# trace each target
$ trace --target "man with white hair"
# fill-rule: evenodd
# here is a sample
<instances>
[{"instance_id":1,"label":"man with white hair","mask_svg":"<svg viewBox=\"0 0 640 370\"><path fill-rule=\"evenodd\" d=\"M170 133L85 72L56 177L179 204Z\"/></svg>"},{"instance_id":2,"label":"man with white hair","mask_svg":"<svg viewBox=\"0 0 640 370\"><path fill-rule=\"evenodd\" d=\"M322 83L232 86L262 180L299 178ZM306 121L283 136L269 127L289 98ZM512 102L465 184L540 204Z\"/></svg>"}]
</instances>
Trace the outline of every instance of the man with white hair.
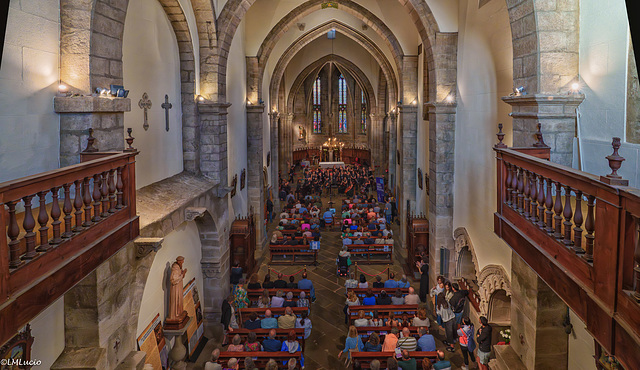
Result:
<instances>
[{"instance_id":1,"label":"man with white hair","mask_svg":"<svg viewBox=\"0 0 640 370\"><path fill-rule=\"evenodd\" d=\"M230 358L227 363L227 367L225 369L235 370L239 369L239 364L237 359L235 358Z\"/></svg>"},{"instance_id":2,"label":"man with white hair","mask_svg":"<svg viewBox=\"0 0 640 370\"><path fill-rule=\"evenodd\" d=\"M405 305L406 304L411 304L411 305L420 303L420 300L419 295L415 294L415 292L414 288L410 287L408 289L408 293L404 298Z\"/></svg>"},{"instance_id":3,"label":"man with white hair","mask_svg":"<svg viewBox=\"0 0 640 370\"><path fill-rule=\"evenodd\" d=\"M261 320L260 324L262 329L277 329L278 327L278 322L276 318L272 317L272 311L267 309L265 312L265 318Z\"/></svg>"},{"instance_id":4,"label":"man with white hair","mask_svg":"<svg viewBox=\"0 0 640 370\"><path fill-rule=\"evenodd\" d=\"M293 313L293 311L291 307L286 307L285 310L285 314L280 316L278 319L278 327L281 329L294 329L295 327L295 323L296 317Z\"/></svg>"}]
</instances>

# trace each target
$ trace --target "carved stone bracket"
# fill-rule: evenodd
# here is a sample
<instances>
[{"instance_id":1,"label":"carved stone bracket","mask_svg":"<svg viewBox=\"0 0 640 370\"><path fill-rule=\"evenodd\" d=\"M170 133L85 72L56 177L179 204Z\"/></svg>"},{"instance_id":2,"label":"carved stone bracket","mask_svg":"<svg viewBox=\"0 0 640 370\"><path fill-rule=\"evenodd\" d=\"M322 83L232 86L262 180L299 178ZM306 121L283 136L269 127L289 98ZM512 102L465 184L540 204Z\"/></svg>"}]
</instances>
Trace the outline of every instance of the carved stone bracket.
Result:
<instances>
[{"instance_id":1,"label":"carved stone bracket","mask_svg":"<svg viewBox=\"0 0 640 370\"><path fill-rule=\"evenodd\" d=\"M203 207L189 207L185 209L185 221L193 221L197 218L201 217L207 212L207 208Z\"/></svg>"},{"instance_id":2,"label":"carved stone bracket","mask_svg":"<svg viewBox=\"0 0 640 370\"><path fill-rule=\"evenodd\" d=\"M227 186L218 186L214 191L215 196L219 198L223 198L233 190L233 187Z\"/></svg>"},{"instance_id":3,"label":"carved stone bracket","mask_svg":"<svg viewBox=\"0 0 640 370\"><path fill-rule=\"evenodd\" d=\"M153 251L157 251L161 248L164 238L150 237L140 237L136 239L135 238L134 242L136 249L136 258L140 259L146 256Z\"/></svg>"},{"instance_id":4,"label":"carved stone bracket","mask_svg":"<svg viewBox=\"0 0 640 370\"><path fill-rule=\"evenodd\" d=\"M488 313L490 299L492 294L497 290L504 289L507 296L511 296L511 288L510 281L504 267L497 265L487 265L482 270L478 278L479 292L481 298L480 307L481 315L487 315Z\"/></svg>"},{"instance_id":5,"label":"carved stone bracket","mask_svg":"<svg viewBox=\"0 0 640 370\"><path fill-rule=\"evenodd\" d=\"M201 264L202 271L205 278L218 278L220 273L221 273L222 267L221 261L202 261Z\"/></svg>"}]
</instances>

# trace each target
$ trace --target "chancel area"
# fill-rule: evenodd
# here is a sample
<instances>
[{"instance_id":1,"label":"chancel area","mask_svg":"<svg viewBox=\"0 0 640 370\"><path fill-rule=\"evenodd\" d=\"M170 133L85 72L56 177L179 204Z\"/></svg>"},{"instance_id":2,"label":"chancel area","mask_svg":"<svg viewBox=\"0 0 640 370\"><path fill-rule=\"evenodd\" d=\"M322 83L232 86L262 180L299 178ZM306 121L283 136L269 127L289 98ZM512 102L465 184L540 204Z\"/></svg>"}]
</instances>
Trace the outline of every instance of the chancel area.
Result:
<instances>
[{"instance_id":1,"label":"chancel area","mask_svg":"<svg viewBox=\"0 0 640 370\"><path fill-rule=\"evenodd\" d=\"M0 7L2 46L0 69L0 251L0 368L5 369L414 369L639 369L640 360L640 89L635 48L640 47L637 13L626 0L7 0Z\"/></svg>"}]
</instances>

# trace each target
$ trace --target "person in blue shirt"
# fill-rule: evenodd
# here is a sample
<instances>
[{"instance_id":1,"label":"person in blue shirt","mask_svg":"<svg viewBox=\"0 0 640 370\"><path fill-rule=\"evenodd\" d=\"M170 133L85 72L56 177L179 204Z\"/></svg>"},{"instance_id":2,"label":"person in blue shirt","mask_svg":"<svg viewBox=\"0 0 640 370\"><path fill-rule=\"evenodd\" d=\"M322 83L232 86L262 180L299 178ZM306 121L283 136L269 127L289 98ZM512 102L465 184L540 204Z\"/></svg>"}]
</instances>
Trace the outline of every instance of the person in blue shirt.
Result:
<instances>
[{"instance_id":1,"label":"person in blue shirt","mask_svg":"<svg viewBox=\"0 0 640 370\"><path fill-rule=\"evenodd\" d=\"M351 351L363 352L364 345L359 335L358 335L356 327L352 325L349 328L348 335L345 342L345 347L338 355L338 359L342 357L343 353L347 353L346 365L350 362L351 357L350 355Z\"/></svg>"},{"instance_id":2,"label":"person in blue shirt","mask_svg":"<svg viewBox=\"0 0 640 370\"><path fill-rule=\"evenodd\" d=\"M438 349L437 353L438 361L434 364L433 365L433 369L436 370L440 370L451 369L451 365L450 361L445 360L445 355L443 351Z\"/></svg>"},{"instance_id":3,"label":"person in blue shirt","mask_svg":"<svg viewBox=\"0 0 640 370\"><path fill-rule=\"evenodd\" d=\"M333 214L328 208L327 211L325 211L323 215L323 219L325 223L325 226L330 226L333 222Z\"/></svg>"},{"instance_id":4,"label":"person in blue shirt","mask_svg":"<svg viewBox=\"0 0 640 370\"><path fill-rule=\"evenodd\" d=\"M419 327L419 333L420 337L417 342L417 351L436 351L436 346L434 338L428 331L427 327Z\"/></svg>"},{"instance_id":5,"label":"person in blue shirt","mask_svg":"<svg viewBox=\"0 0 640 370\"><path fill-rule=\"evenodd\" d=\"M373 294L373 292L371 288L369 288L366 293L366 295L364 299L363 297L362 304L365 305L376 305L376 298Z\"/></svg>"},{"instance_id":6,"label":"person in blue shirt","mask_svg":"<svg viewBox=\"0 0 640 370\"><path fill-rule=\"evenodd\" d=\"M394 279L395 277L394 273L390 271L389 278L384 284L384 288L391 288L395 289L398 288L398 282Z\"/></svg>"},{"instance_id":7,"label":"person in blue shirt","mask_svg":"<svg viewBox=\"0 0 640 370\"><path fill-rule=\"evenodd\" d=\"M252 312L249 317L249 319L245 321L244 326L245 329L251 329L249 330L256 329L260 329L261 327L261 321L258 317L258 315L254 312Z\"/></svg>"},{"instance_id":8,"label":"person in blue shirt","mask_svg":"<svg viewBox=\"0 0 640 370\"><path fill-rule=\"evenodd\" d=\"M282 346L282 342L279 340L275 339L276 335L276 330L272 328L269 332L269 335L267 339L263 340L262 344L265 352L279 352Z\"/></svg>"},{"instance_id":9,"label":"person in blue shirt","mask_svg":"<svg viewBox=\"0 0 640 370\"><path fill-rule=\"evenodd\" d=\"M342 241L343 246L350 245L354 244L353 243L353 240L351 238L347 237L345 237Z\"/></svg>"},{"instance_id":10,"label":"person in blue shirt","mask_svg":"<svg viewBox=\"0 0 640 370\"><path fill-rule=\"evenodd\" d=\"M300 206L302 207L298 210L299 214L305 214L303 213L308 212L308 209L306 207L302 206Z\"/></svg>"},{"instance_id":11,"label":"person in blue shirt","mask_svg":"<svg viewBox=\"0 0 640 370\"><path fill-rule=\"evenodd\" d=\"M410 283L409 283L406 275L402 275L402 276L401 280L397 282L398 286L398 288L408 288L410 287Z\"/></svg>"},{"instance_id":12,"label":"person in blue shirt","mask_svg":"<svg viewBox=\"0 0 640 370\"><path fill-rule=\"evenodd\" d=\"M316 298L315 294L315 290L312 282L308 279L307 278L307 274L305 271L302 275L302 279L298 282L298 289L302 289L304 290L309 289L310 291L310 295L312 302L315 302Z\"/></svg>"},{"instance_id":13,"label":"person in blue shirt","mask_svg":"<svg viewBox=\"0 0 640 370\"><path fill-rule=\"evenodd\" d=\"M272 313L270 310L266 310L265 313L265 318L261 320L260 321L260 327L263 329L277 329L278 327L278 323L276 318L272 317Z\"/></svg>"}]
</instances>

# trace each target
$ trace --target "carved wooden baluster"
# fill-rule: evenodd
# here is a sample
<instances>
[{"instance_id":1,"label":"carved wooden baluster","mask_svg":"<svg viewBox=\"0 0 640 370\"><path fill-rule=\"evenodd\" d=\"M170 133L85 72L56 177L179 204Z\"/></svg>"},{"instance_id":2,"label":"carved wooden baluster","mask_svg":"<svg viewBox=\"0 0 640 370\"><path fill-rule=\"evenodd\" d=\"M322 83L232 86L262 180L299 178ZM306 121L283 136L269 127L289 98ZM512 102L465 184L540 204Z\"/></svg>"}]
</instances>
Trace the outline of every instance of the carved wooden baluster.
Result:
<instances>
[{"instance_id":1,"label":"carved wooden baluster","mask_svg":"<svg viewBox=\"0 0 640 370\"><path fill-rule=\"evenodd\" d=\"M524 191L523 193L524 187L524 182L523 178L525 175L524 169L520 169L519 173L517 187L518 185L518 212L522 214L524 210Z\"/></svg>"},{"instance_id":2,"label":"carved wooden baluster","mask_svg":"<svg viewBox=\"0 0 640 370\"><path fill-rule=\"evenodd\" d=\"M523 172L524 190L524 205L523 214L526 219L530 219L530 192L531 188L530 183L530 173L527 169Z\"/></svg>"},{"instance_id":3,"label":"carved wooden baluster","mask_svg":"<svg viewBox=\"0 0 640 370\"><path fill-rule=\"evenodd\" d=\"M537 224L539 228L544 229L545 224L544 220L545 210L545 205L544 207L545 201L544 182L544 178L542 175L538 175L538 182L539 184L537 201L538 213L538 220Z\"/></svg>"},{"instance_id":4,"label":"carved wooden baluster","mask_svg":"<svg viewBox=\"0 0 640 370\"><path fill-rule=\"evenodd\" d=\"M545 213L546 217L546 229L547 233L551 234L554 232L553 225L553 206L552 187L553 183L551 179L547 178L546 181L546 196L545 205L546 209Z\"/></svg>"},{"instance_id":5,"label":"carved wooden baluster","mask_svg":"<svg viewBox=\"0 0 640 370\"><path fill-rule=\"evenodd\" d=\"M58 219L61 215L61 211L59 201L59 193L60 187L55 187L51 189L53 200L51 212L51 217L53 221L51 225L52 227L53 237L49 244L58 244L62 242L61 235L61 224L62 222Z\"/></svg>"},{"instance_id":6,"label":"carved wooden baluster","mask_svg":"<svg viewBox=\"0 0 640 370\"><path fill-rule=\"evenodd\" d=\"M555 226L554 237L557 239L562 239L562 215L561 217L562 211L562 204L561 200L562 186L559 182L556 182L556 196L554 208L555 216L554 218L555 222Z\"/></svg>"},{"instance_id":7,"label":"carved wooden baluster","mask_svg":"<svg viewBox=\"0 0 640 370\"><path fill-rule=\"evenodd\" d=\"M51 249L48 239L48 233L49 227L47 226L49 219L46 208L46 197L47 191L42 191L37 193L39 200L39 211L38 215L37 220L40 226L38 230L40 237L40 245L35 249L39 252L45 252Z\"/></svg>"},{"instance_id":8,"label":"carved wooden baluster","mask_svg":"<svg viewBox=\"0 0 640 370\"><path fill-rule=\"evenodd\" d=\"M530 205L531 209L530 214L531 216L530 221L537 224L537 176L533 172L529 172L530 174L530 184L531 182L530 197L531 201Z\"/></svg>"},{"instance_id":9,"label":"carved wooden baluster","mask_svg":"<svg viewBox=\"0 0 640 370\"><path fill-rule=\"evenodd\" d=\"M585 235L585 253L582 257L588 262L593 262L593 249L595 236L594 235L595 227L594 212L594 208L595 196L591 195L587 195L587 216L585 222L585 230L587 231L587 235Z\"/></svg>"},{"instance_id":10,"label":"carved wooden baluster","mask_svg":"<svg viewBox=\"0 0 640 370\"><path fill-rule=\"evenodd\" d=\"M512 184L511 182L512 195L511 200L512 198L512 208L516 210L519 208L518 205L519 200L518 195L517 185L518 183L518 167L514 165L512 165Z\"/></svg>"},{"instance_id":11,"label":"carved wooden baluster","mask_svg":"<svg viewBox=\"0 0 640 370\"><path fill-rule=\"evenodd\" d=\"M124 208L123 199L123 188L122 175L123 167L119 167L117 170L117 180L116 184L117 194L117 202L116 209L120 209Z\"/></svg>"},{"instance_id":12,"label":"carved wooden baluster","mask_svg":"<svg viewBox=\"0 0 640 370\"><path fill-rule=\"evenodd\" d=\"M91 216L91 212L92 208L91 204L90 177L85 177L83 181L83 191L84 213L84 221L82 226L86 228L90 227L92 225Z\"/></svg>"},{"instance_id":13,"label":"carved wooden baluster","mask_svg":"<svg viewBox=\"0 0 640 370\"><path fill-rule=\"evenodd\" d=\"M572 189L568 186L565 186L565 202L563 215L565 220L563 223L564 227L564 238L563 242L566 246L570 246L573 244L572 237L571 233L573 224L572 221L572 216L573 214L571 206L571 193Z\"/></svg>"},{"instance_id":14,"label":"carved wooden baluster","mask_svg":"<svg viewBox=\"0 0 640 370\"><path fill-rule=\"evenodd\" d=\"M62 238L69 238L73 235L72 228L72 218L73 218L71 214L73 209L70 197L70 183L63 185L64 200L63 207L63 211L65 215L64 220L65 227L64 228L64 233L62 234Z\"/></svg>"},{"instance_id":15,"label":"carved wooden baluster","mask_svg":"<svg viewBox=\"0 0 640 370\"><path fill-rule=\"evenodd\" d=\"M102 181L100 189L101 195L102 209L101 218L105 218L109 216L109 208L108 185L108 171L106 171L102 173Z\"/></svg>"},{"instance_id":16,"label":"carved wooden baluster","mask_svg":"<svg viewBox=\"0 0 640 370\"><path fill-rule=\"evenodd\" d=\"M16 239L19 237L20 230L15 213L16 203L15 201L10 201L6 203L9 209L8 211L9 215L7 235L10 240L8 244L9 248L10 257L9 266L11 268L15 268L19 267L21 263L20 254L20 241Z\"/></svg>"},{"instance_id":17,"label":"carved wooden baluster","mask_svg":"<svg viewBox=\"0 0 640 370\"><path fill-rule=\"evenodd\" d=\"M511 205L511 174L512 176L511 169L511 165L510 163L506 163L507 173L506 182L505 180L506 196L506 203L507 205Z\"/></svg>"},{"instance_id":18,"label":"carved wooden baluster","mask_svg":"<svg viewBox=\"0 0 640 370\"><path fill-rule=\"evenodd\" d=\"M116 204L117 200L116 195L115 172L115 169L111 169L109 172L108 180L109 200L109 208L108 212L111 213L115 213L116 211Z\"/></svg>"},{"instance_id":19,"label":"carved wooden baluster","mask_svg":"<svg viewBox=\"0 0 640 370\"><path fill-rule=\"evenodd\" d=\"M35 220L32 213L32 203L33 195L30 195L23 198L24 205L25 209L25 217L23 223L23 229L27 232L24 238L26 243L26 251L25 255L23 255L22 259L33 259L36 255L35 247L36 239L36 235L33 231L35 224Z\"/></svg>"},{"instance_id":20,"label":"carved wooden baluster","mask_svg":"<svg viewBox=\"0 0 640 370\"><path fill-rule=\"evenodd\" d=\"M83 205L82 194L82 180L74 180L75 190L74 206L75 212L75 226L72 230L75 232L79 232L83 230L82 221L82 216L83 212L82 209Z\"/></svg>"},{"instance_id":21,"label":"carved wooden baluster","mask_svg":"<svg viewBox=\"0 0 640 370\"><path fill-rule=\"evenodd\" d=\"M101 204L101 189L100 191L102 181L100 175L101 174L94 174L93 179L93 201L94 215L92 219L93 222L97 222L101 220L100 214Z\"/></svg>"},{"instance_id":22,"label":"carved wooden baluster","mask_svg":"<svg viewBox=\"0 0 640 370\"><path fill-rule=\"evenodd\" d=\"M576 210L574 216L573 221L575 225L574 230L574 242L573 249L575 253L580 254L584 253L584 250L582 248L582 233L583 231L581 227L583 222L582 207L581 205L583 193L579 190L576 190Z\"/></svg>"}]
</instances>

